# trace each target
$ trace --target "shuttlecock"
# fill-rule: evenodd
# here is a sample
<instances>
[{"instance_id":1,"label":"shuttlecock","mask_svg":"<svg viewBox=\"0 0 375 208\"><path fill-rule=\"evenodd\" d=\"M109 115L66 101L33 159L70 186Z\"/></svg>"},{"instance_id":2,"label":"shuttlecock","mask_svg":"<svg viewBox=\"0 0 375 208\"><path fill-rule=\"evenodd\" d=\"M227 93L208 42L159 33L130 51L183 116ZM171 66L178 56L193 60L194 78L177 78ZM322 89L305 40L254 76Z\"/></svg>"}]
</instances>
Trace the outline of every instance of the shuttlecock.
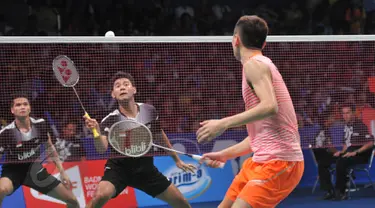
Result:
<instances>
[{"instance_id":1,"label":"shuttlecock","mask_svg":"<svg viewBox=\"0 0 375 208\"><path fill-rule=\"evenodd\" d=\"M115 37L115 35L113 31L108 31L105 33L105 37Z\"/></svg>"}]
</instances>

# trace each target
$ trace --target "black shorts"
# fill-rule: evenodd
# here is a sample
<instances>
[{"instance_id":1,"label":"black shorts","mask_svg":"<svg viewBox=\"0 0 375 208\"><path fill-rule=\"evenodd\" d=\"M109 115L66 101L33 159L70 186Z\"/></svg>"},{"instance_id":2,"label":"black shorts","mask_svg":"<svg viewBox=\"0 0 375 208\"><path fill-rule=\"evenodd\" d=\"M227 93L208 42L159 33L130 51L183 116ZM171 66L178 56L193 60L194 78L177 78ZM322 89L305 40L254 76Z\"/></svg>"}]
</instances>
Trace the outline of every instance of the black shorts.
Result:
<instances>
[{"instance_id":1,"label":"black shorts","mask_svg":"<svg viewBox=\"0 0 375 208\"><path fill-rule=\"evenodd\" d=\"M154 166L152 157L141 157L139 158L132 158L110 159L106 162L105 168L104 175L101 180L110 182L115 186L116 192L113 198L117 197L124 189L128 186L138 189L144 192L153 197L155 197L163 192L170 186L171 182Z\"/></svg>"},{"instance_id":2,"label":"black shorts","mask_svg":"<svg viewBox=\"0 0 375 208\"><path fill-rule=\"evenodd\" d=\"M47 194L60 184L60 181L50 174L47 171L40 163L22 163L18 164L3 164L2 169L1 177L5 177L10 179L12 183L13 187L13 192L19 188L22 185L29 187L35 190L44 194Z\"/></svg>"}]
</instances>

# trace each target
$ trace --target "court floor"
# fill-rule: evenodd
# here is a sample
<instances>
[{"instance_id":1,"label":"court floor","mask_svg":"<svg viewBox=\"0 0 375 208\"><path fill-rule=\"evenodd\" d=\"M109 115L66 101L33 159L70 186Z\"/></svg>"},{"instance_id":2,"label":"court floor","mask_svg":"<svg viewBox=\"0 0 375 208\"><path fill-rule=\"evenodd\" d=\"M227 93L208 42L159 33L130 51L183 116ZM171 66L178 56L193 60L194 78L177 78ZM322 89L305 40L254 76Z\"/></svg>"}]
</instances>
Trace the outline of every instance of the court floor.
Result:
<instances>
[{"instance_id":1,"label":"court floor","mask_svg":"<svg viewBox=\"0 0 375 208\"><path fill-rule=\"evenodd\" d=\"M305 188L301 189L297 189L285 200L276 208L318 208L371 208L375 208L375 191L370 188L360 190L351 194L351 199L343 201L329 201L321 200L320 198L324 193L318 191L311 195L311 188ZM216 208L219 202L210 202L208 203L191 204L193 208ZM165 208L169 206L158 206L153 208Z\"/></svg>"}]
</instances>

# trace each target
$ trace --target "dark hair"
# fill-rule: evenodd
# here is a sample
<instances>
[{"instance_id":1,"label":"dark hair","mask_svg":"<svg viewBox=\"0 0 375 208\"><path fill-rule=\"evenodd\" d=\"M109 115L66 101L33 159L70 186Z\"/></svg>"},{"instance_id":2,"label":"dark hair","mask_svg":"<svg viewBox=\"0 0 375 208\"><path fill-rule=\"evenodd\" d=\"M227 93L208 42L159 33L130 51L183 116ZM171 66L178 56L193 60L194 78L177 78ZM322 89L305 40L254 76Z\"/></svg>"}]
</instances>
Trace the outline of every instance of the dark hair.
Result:
<instances>
[{"instance_id":1,"label":"dark hair","mask_svg":"<svg viewBox=\"0 0 375 208\"><path fill-rule=\"evenodd\" d=\"M259 49L261 50L267 37L268 33L268 27L267 22L263 19L255 15L247 16L247 15L241 17L236 24L235 29L238 33L244 47L251 49L252 48Z\"/></svg>"},{"instance_id":2,"label":"dark hair","mask_svg":"<svg viewBox=\"0 0 375 208\"><path fill-rule=\"evenodd\" d=\"M343 103L341 106L341 110L344 108L351 108L349 109L353 112L355 112L355 106L353 104L349 103Z\"/></svg>"},{"instance_id":3,"label":"dark hair","mask_svg":"<svg viewBox=\"0 0 375 208\"><path fill-rule=\"evenodd\" d=\"M12 93L10 102L10 106L13 107L14 103L14 100L18 98L26 98L30 103L30 101L29 97L27 93L23 92L19 91L21 92L16 92Z\"/></svg>"},{"instance_id":4,"label":"dark hair","mask_svg":"<svg viewBox=\"0 0 375 208\"><path fill-rule=\"evenodd\" d=\"M135 86L135 82L133 76L131 74L124 72L121 71L117 72L112 78L111 80L112 86L113 89L113 86L116 81L117 80L123 78L125 78L129 80L133 86Z\"/></svg>"}]
</instances>

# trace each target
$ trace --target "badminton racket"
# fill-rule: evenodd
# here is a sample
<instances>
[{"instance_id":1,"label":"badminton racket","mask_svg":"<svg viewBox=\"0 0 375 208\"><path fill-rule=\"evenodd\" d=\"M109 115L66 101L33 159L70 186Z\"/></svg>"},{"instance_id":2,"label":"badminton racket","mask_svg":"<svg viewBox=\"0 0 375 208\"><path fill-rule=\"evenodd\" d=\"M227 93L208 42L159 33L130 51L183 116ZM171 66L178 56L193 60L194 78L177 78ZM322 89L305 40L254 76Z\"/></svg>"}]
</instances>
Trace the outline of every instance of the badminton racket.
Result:
<instances>
[{"instance_id":1,"label":"badminton racket","mask_svg":"<svg viewBox=\"0 0 375 208\"><path fill-rule=\"evenodd\" d=\"M85 109L83 104L75 88L75 86L78 82L79 80L79 76L78 71L74 63L71 59L64 55L59 55L53 60L52 65L54 73L55 76L61 85L72 88L84 112L84 116L88 118L91 118ZM94 138L98 138L100 136L98 132L95 128L91 128Z\"/></svg>"},{"instance_id":2,"label":"badminton racket","mask_svg":"<svg viewBox=\"0 0 375 208\"><path fill-rule=\"evenodd\" d=\"M169 148L159 145L153 143L153 137L150 129L143 124L138 122L134 120L124 120L116 123L112 125L109 131L108 141L113 148L118 152L123 155L130 157L140 157L148 153L152 146L160 148L169 151L188 156L197 161L201 161L202 157L201 155L191 154L186 153ZM225 163L220 163L219 167L222 168L224 167ZM210 162L210 160L206 158L205 163Z\"/></svg>"}]
</instances>

